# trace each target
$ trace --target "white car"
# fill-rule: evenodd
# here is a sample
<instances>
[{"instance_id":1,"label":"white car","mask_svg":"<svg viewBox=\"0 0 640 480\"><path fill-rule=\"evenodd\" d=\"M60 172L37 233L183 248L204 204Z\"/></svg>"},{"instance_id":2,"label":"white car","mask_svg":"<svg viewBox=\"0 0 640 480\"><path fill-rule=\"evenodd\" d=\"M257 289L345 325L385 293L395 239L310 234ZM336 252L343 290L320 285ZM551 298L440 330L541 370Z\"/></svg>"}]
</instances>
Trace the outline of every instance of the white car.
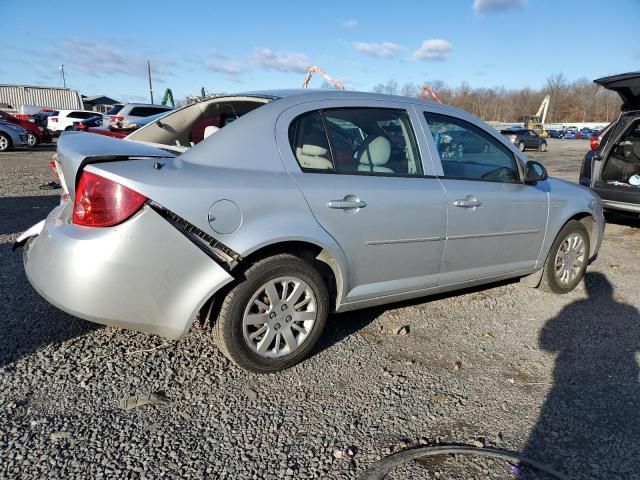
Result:
<instances>
[{"instance_id":1,"label":"white car","mask_svg":"<svg viewBox=\"0 0 640 480\"><path fill-rule=\"evenodd\" d=\"M141 119L167 112L172 110L172 107L162 105L134 103L130 103L125 105L116 105L106 112L105 117L107 123L104 126L115 128L125 128L130 125L138 123Z\"/></svg>"},{"instance_id":2,"label":"white car","mask_svg":"<svg viewBox=\"0 0 640 480\"><path fill-rule=\"evenodd\" d=\"M48 117L47 122L47 129L53 133L58 135L62 132L72 130L73 124L80 121L93 117L102 116L102 114L96 111L76 110L60 110L57 115Z\"/></svg>"}]
</instances>

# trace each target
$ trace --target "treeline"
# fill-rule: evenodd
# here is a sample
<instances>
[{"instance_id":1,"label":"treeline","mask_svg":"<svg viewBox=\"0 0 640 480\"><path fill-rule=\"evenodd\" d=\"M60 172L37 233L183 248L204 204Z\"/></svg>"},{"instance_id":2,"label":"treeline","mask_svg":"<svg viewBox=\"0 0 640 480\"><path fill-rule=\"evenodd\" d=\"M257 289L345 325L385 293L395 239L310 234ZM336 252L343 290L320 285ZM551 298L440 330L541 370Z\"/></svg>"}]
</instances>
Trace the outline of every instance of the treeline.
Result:
<instances>
[{"instance_id":1,"label":"treeline","mask_svg":"<svg viewBox=\"0 0 640 480\"><path fill-rule=\"evenodd\" d=\"M523 88L519 89L508 89L504 87L484 88L474 88L466 82L457 87L452 87L439 80L425 82L444 103L463 109L487 121L518 122L525 115L535 115L545 95L549 94L551 98L546 123L585 122L600 122L607 123L615 119L619 112L621 101L616 93L604 89L585 78L569 82L562 73L549 76L542 89ZM420 93L422 87L413 83L406 83L401 87L395 79L374 86L373 92L415 97Z\"/></svg>"}]
</instances>

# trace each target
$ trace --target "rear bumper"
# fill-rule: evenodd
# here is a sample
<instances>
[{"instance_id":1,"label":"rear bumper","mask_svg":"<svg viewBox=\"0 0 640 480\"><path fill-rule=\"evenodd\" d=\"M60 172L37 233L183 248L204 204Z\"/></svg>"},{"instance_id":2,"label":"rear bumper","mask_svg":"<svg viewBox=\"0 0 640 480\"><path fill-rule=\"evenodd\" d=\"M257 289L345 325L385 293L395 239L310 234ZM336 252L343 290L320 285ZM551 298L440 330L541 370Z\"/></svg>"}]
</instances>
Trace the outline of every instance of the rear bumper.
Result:
<instances>
[{"instance_id":1,"label":"rear bumper","mask_svg":"<svg viewBox=\"0 0 640 480\"><path fill-rule=\"evenodd\" d=\"M49 302L67 313L96 323L149 332L173 339L180 338L190 327L202 305L218 290L233 279L229 274L150 208L146 207L133 218L118 226L107 228L86 228L71 224L62 219L69 218L69 205L55 208L45 221L41 233L27 243L24 252L25 270L30 283Z\"/></svg>"}]
</instances>

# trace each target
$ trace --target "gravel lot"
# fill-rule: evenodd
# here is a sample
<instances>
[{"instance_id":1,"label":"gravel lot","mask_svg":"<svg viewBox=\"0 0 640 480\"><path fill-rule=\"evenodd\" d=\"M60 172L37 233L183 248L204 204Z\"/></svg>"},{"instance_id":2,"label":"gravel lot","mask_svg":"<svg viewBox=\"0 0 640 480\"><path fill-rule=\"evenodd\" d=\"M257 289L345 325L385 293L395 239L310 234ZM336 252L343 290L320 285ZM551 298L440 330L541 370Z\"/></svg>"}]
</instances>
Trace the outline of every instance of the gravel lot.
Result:
<instances>
[{"instance_id":1,"label":"gravel lot","mask_svg":"<svg viewBox=\"0 0 640 480\"><path fill-rule=\"evenodd\" d=\"M616 216L607 227L604 244L583 285L564 297L547 294L510 282L401 304L332 316L327 331L312 358L281 374L266 376L250 375L232 365L219 353L206 329L196 327L180 342L168 342L156 336L96 326L67 315L51 306L32 290L23 272L21 254L11 252L11 243L21 231L43 218L56 203L58 193L37 188L52 179L48 164L53 147L0 154L0 478L321 478L340 479L355 478L377 460L401 449L423 444L456 443L492 446L518 452L553 466L576 479L638 478L640 463L640 379L637 353L640 348L640 221ZM502 460L445 457L410 463L393 472L388 478L517 478ZM548 153L530 153L556 175L575 181L587 141L550 141ZM119 405L122 398L156 392L161 403L125 410ZM408 325L409 333L396 336L395 328ZM356 455L342 453L346 446Z\"/></svg>"}]
</instances>

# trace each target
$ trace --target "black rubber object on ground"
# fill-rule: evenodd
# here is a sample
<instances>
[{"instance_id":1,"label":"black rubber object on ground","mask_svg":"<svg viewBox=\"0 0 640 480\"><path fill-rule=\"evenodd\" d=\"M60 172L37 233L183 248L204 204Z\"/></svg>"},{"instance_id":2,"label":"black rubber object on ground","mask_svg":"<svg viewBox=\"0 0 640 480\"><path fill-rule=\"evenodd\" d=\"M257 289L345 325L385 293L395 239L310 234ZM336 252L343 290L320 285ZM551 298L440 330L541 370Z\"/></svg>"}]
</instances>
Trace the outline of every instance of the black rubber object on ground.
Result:
<instances>
[{"instance_id":1,"label":"black rubber object on ground","mask_svg":"<svg viewBox=\"0 0 640 480\"><path fill-rule=\"evenodd\" d=\"M482 448L466 446L429 446L406 450L400 452L386 457L375 463L368 469L358 477L358 480L383 480L394 468L398 467L406 462L429 456L436 456L453 454L482 456L500 458L521 465L526 465L561 480L570 480L568 476L556 470L549 466L523 456L517 453L490 448Z\"/></svg>"}]
</instances>

